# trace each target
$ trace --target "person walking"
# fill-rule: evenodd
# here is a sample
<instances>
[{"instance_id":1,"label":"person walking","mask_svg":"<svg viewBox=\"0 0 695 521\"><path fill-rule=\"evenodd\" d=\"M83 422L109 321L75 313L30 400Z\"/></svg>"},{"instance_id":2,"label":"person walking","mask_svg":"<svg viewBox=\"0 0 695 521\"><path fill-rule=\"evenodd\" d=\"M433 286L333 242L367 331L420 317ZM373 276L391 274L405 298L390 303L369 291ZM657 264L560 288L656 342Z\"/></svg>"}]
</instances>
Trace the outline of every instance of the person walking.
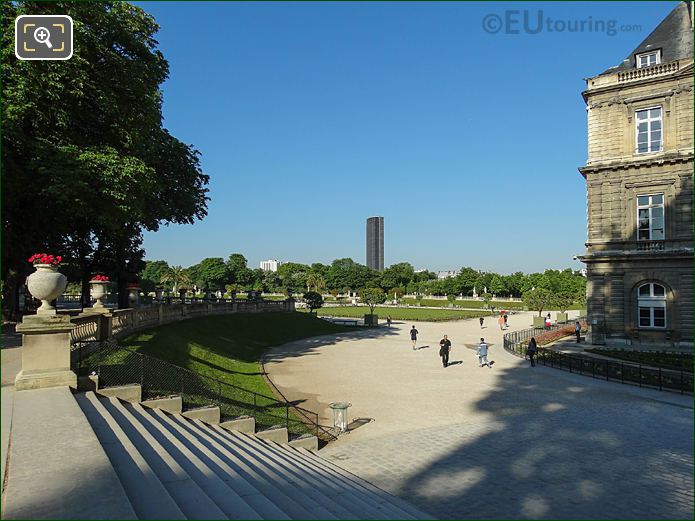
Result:
<instances>
[{"instance_id":1,"label":"person walking","mask_svg":"<svg viewBox=\"0 0 695 521\"><path fill-rule=\"evenodd\" d=\"M445 334L443 338L440 342L440 349L439 354L442 359L442 363L444 368L448 367L449 355L451 348L451 342Z\"/></svg>"},{"instance_id":2,"label":"person walking","mask_svg":"<svg viewBox=\"0 0 695 521\"><path fill-rule=\"evenodd\" d=\"M412 343L412 349L416 351L417 336L419 333L415 326L413 325L410 331L410 336Z\"/></svg>"},{"instance_id":3,"label":"person walking","mask_svg":"<svg viewBox=\"0 0 695 521\"><path fill-rule=\"evenodd\" d=\"M481 329L483 329L484 321L484 317L481 316L479 319Z\"/></svg>"},{"instance_id":4,"label":"person walking","mask_svg":"<svg viewBox=\"0 0 695 521\"><path fill-rule=\"evenodd\" d=\"M487 358L488 352L488 346L486 342L485 344L484 338L481 337L479 345L477 349L477 353L479 360L479 367L486 365L489 369L491 366L488 362Z\"/></svg>"},{"instance_id":5,"label":"person walking","mask_svg":"<svg viewBox=\"0 0 695 521\"><path fill-rule=\"evenodd\" d=\"M387 327L389 327L390 328L392 323L392 319L390 315L388 315L386 321L387 319Z\"/></svg>"},{"instance_id":6,"label":"person walking","mask_svg":"<svg viewBox=\"0 0 695 521\"><path fill-rule=\"evenodd\" d=\"M548 313L545 319L545 327L546 329L550 329L552 325L551 317L550 313Z\"/></svg>"},{"instance_id":7,"label":"person walking","mask_svg":"<svg viewBox=\"0 0 695 521\"><path fill-rule=\"evenodd\" d=\"M500 315L498 319L498 323L501 331L502 330L504 329L504 319L502 315Z\"/></svg>"},{"instance_id":8,"label":"person walking","mask_svg":"<svg viewBox=\"0 0 695 521\"><path fill-rule=\"evenodd\" d=\"M576 321L575 323L575 327L576 343L580 343L581 341L581 326L579 321Z\"/></svg>"},{"instance_id":9,"label":"person walking","mask_svg":"<svg viewBox=\"0 0 695 521\"><path fill-rule=\"evenodd\" d=\"M538 350L536 341L534 337L532 337L529 342L527 349L527 354L529 358L531 363L531 367L535 367L535 362L534 358L536 355Z\"/></svg>"},{"instance_id":10,"label":"person walking","mask_svg":"<svg viewBox=\"0 0 695 521\"><path fill-rule=\"evenodd\" d=\"M504 313L503 315L505 330L508 326L508 314L506 312L502 312Z\"/></svg>"}]
</instances>

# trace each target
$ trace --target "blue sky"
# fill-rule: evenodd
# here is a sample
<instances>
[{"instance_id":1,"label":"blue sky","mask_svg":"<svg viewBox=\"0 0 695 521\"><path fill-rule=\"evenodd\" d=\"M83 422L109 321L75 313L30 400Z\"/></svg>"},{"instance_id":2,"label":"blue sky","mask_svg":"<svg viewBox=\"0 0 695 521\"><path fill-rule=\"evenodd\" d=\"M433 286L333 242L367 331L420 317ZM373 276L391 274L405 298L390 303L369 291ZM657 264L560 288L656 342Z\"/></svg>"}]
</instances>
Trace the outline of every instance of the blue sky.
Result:
<instances>
[{"instance_id":1,"label":"blue sky","mask_svg":"<svg viewBox=\"0 0 695 521\"><path fill-rule=\"evenodd\" d=\"M571 258L583 251L586 234L585 182L576 169L586 162L586 112L581 96L585 79L619 63L673 8L677 2L440 2L329 3L139 2L161 25L158 41L172 72L163 87L165 126L178 138L197 147L202 153L202 168L210 177L209 217L195 225L166 227L145 235L146 258L187 266L204 258L242 252L254 268L264 258L310 263L346 257L365 263L365 218L374 215L385 216L385 265L405 261L434 270L468 266L502 273L582 266ZM486 33L483 21L510 20L512 32ZM535 35L523 31L524 9L528 14L532 31L541 10L545 28ZM584 32L561 31L563 24L586 20ZM615 21L615 35L597 24Z\"/></svg>"}]
</instances>

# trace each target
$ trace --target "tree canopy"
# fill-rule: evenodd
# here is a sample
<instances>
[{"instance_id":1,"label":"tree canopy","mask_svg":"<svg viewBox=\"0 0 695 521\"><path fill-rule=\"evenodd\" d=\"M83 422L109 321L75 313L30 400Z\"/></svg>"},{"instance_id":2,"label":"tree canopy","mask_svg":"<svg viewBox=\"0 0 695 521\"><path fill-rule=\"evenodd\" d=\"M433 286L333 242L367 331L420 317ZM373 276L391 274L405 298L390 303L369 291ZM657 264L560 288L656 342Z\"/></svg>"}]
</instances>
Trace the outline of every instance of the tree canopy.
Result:
<instances>
[{"instance_id":1,"label":"tree canopy","mask_svg":"<svg viewBox=\"0 0 695 521\"><path fill-rule=\"evenodd\" d=\"M2 203L3 220L2 279L17 280L30 269L24 260L36 250L60 252L74 273L87 282L93 270L110 271L122 288L142 268L141 232L157 230L161 223L191 223L206 216L208 176L200 170L198 150L176 139L162 125L162 96L160 86L168 78L169 67L155 40L158 27L154 19L139 7L123 2L47 3L20 1L3 3L2 60L3 64ZM66 13L74 19L74 56L68 61L20 61L15 58L13 45L14 19L20 14L50 14L56 12Z\"/></svg>"}]
</instances>

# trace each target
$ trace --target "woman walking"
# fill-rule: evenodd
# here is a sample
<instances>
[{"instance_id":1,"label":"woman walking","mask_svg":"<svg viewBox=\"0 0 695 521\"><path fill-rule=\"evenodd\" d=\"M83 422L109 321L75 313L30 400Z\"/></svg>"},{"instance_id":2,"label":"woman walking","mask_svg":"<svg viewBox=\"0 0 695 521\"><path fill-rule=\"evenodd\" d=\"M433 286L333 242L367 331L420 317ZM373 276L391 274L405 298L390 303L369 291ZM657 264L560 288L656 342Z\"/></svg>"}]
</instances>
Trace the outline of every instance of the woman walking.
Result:
<instances>
[{"instance_id":1,"label":"woman walking","mask_svg":"<svg viewBox=\"0 0 695 521\"><path fill-rule=\"evenodd\" d=\"M534 337L532 337L529 342L527 349L527 354L529 358L531 363L531 367L535 367L535 362L534 357L536 356L538 348L537 345L536 341Z\"/></svg>"}]
</instances>

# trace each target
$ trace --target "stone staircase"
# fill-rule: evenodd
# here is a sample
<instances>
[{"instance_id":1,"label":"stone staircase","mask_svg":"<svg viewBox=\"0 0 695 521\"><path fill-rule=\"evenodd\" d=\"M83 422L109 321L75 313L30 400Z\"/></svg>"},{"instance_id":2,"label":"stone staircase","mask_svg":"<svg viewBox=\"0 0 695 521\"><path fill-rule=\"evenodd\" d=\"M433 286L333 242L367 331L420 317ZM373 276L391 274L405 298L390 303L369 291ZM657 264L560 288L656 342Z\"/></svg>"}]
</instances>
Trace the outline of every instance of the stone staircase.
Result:
<instances>
[{"instance_id":1,"label":"stone staircase","mask_svg":"<svg viewBox=\"0 0 695 521\"><path fill-rule=\"evenodd\" d=\"M278 443L260 436L231 429L235 424L225 426L215 422L215 412L172 412L171 402L140 403L89 391L74 396L110 462L138 519L424 519L430 517L412 506L325 460L304 447Z\"/></svg>"}]
</instances>

